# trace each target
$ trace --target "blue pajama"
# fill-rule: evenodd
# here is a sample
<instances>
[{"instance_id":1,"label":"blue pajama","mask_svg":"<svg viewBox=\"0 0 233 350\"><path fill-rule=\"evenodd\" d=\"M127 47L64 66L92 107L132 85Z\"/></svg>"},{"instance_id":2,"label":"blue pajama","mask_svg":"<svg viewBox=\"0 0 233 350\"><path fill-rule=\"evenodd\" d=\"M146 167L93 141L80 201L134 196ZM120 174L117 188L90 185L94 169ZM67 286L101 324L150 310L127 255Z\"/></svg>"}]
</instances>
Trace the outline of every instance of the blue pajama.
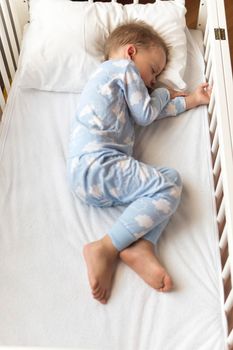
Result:
<instances>
[{"instance_id":1,"label":"blue pajama","mask_svg":"<svg viewBox=\"0 0 233 350\"><path fill-rule=\"evenodd\" d=\"M169 91L165 88L156 89L150 96L134 63L129 60L110 60L103 63L88 82L82 93L76 115L72 125L68 161L68 172L70 184L75 195L86 203L95 206L104 207L120 205L129 205L110 229L108 233L115 247L120 251L142 237L156 244L167 223L179 204L182 186L180 176L176 170L163 167L157 168L140 162L132 157L134 138L134 124L149 125L155 120L169 116L175 116L185 110L185 102L183 96L170 100Z\"/></svg>"}]
</instances>

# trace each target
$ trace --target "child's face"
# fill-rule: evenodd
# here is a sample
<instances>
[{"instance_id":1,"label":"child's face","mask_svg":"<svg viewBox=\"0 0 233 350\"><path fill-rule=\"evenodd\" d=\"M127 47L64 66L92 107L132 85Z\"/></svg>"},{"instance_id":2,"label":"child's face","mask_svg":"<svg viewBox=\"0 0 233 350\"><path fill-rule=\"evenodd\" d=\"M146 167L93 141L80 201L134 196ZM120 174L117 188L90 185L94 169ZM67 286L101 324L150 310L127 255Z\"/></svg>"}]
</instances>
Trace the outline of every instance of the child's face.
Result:
<instances>
[{"instance_id":1,"label":"child's face","mask_svg":"<svg viewBox=\"0 0 233 350\"><path fill-rule=\"evenodd\" d=\"M134 62L139 71L140 74L145 84L148 88L153 89L155 86L156 80L158 75L162 72L165 67L166 63L166 55L163 49L159 47L152 47L148 49L143 49L137 50L135 54L131 56L131 58Z\"/></svg>"}]
</instances>

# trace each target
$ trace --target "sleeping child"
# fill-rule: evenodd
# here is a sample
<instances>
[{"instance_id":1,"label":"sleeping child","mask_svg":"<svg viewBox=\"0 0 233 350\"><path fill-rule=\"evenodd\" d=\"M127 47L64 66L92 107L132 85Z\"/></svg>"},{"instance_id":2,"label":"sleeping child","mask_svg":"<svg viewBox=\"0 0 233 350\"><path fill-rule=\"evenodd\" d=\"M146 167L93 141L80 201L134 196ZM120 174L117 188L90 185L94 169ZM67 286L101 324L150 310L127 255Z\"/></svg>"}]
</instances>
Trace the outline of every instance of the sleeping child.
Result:
<instances>
[{"instance_id":1,"label":"sleeping child","mask_svg":"<svg viewBox=\"0 0 233 350\"><path fill-rule=\"evenodd\" d=\"M165 68L168 57L168 50L165 43L152 27L143 22L131 22L117 27L108 37L105 47L106 61L102 63L87 83L82 93L71 134L68 163L69 179L74 195L88 205L102 207L128 205L108 232L104 232L101 239L86 244L83 250L92 296L101 303L106 304L110 296L114 274L119 258L136 272L146 283L156 290L162 292L170 291L173 285L172 278L156 257L154 247L171 217L179 205L182 188L181 176L175 169L148 165L133 158L134 132L134 125L147 126L156 120L170 116L175 116L191 108L209 103L211 91L207 83L201 84L190 94L163 87L155 89L156 79Z\"/></svg>"}]
</instances>

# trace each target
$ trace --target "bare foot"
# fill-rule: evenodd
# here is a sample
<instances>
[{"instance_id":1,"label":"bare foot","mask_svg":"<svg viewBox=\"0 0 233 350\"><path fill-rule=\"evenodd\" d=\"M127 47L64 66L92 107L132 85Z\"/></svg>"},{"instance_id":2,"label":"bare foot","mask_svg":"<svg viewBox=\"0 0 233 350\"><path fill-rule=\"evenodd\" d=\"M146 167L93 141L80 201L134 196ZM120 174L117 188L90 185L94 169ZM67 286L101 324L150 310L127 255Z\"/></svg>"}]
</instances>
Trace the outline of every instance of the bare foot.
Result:
<instances>
[{"instance_id":1,"label":"bare foot","mask_svg":"<svg viewBox=\"0 0 233 350\"><path fill-rule=\"evenodd\" d=\"M87 267L88 273L89 283L92 291L93 297L103 304L106 304L110 296L113 278L114 272L115 272L116 264L119 253L116 249L112 244L111 240L108 236L104 236L104 238L100 240L90 243L84 246L83 252Z\"/></svg>"},{"instance_id":2,"label":"bare foot","mask_svg":"<svg viewBox=\"0 0 233 350\"><path fill-rule=\"evenodd\" d=\"M141 239L136 242L119 253L121 260L125 263L131 268L148 284L153 288L161 292L166 292L172 289L173 286L171 278L161 264L155 255L154 251L154 247L152 243L146 240Z\"/></svg>"}]
</instances>

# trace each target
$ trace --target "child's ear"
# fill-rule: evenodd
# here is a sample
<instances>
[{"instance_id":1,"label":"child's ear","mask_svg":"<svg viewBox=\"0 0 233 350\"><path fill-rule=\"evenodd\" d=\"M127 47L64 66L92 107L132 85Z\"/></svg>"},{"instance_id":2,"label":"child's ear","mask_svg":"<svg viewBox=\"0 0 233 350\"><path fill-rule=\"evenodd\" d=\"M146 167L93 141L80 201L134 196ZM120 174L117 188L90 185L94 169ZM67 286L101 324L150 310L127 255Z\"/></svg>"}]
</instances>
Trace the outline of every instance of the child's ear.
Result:
<instances>
[{"instance_id":1,"label":"child's ear","mask_svg":"<svg viewBox=\"0 0 233 350\"><path fill-rule=\"evenodd\" d=\"M134 57L137 51L136 47L132 44L128 44L130 45L127 45L126 50L126 54L127 58L133 60Z\"/></svg>"}]
</instances>

